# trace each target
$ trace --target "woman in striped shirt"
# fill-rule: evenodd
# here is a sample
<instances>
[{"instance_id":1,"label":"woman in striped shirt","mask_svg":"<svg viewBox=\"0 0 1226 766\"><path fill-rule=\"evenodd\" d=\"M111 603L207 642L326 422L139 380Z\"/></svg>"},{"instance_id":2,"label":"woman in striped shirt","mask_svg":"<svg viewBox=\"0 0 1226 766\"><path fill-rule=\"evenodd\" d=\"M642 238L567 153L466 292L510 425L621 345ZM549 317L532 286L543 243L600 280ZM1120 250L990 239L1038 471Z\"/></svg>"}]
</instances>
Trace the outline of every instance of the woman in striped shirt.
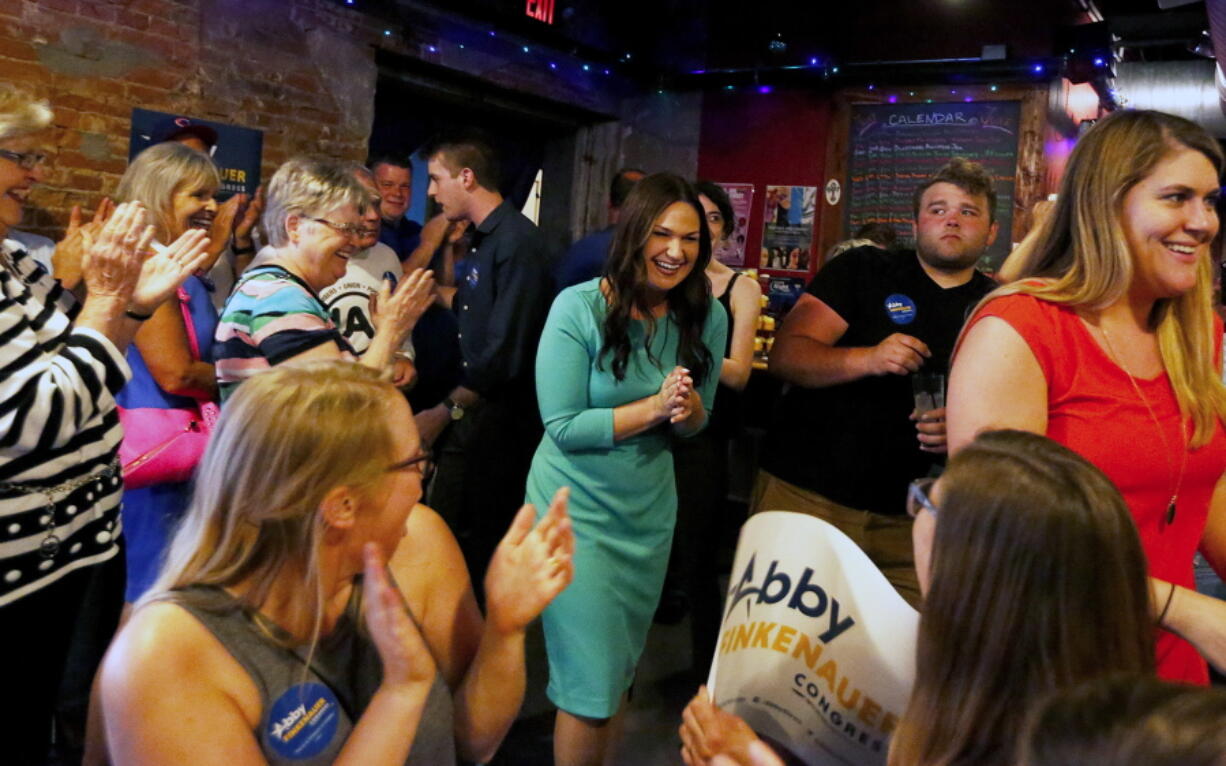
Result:
<instances>
[{"instance_id":1,"label":"woman in striped shirt","mask_svg":"<svg viewBox=\"0 0 1226 766\"><path fill-rule=\"evenodd\" d=\"M139 325L205 259L207 239L201 231L187 234L162 254L144 259L152 232L141 204L121 205L104 225L96 225L81 266L87 295L83 305L24 251L0 247L0 486L0 667L7 688L22 693L21 705L7 705L5 758L14 763L42 762L51 739L51 718L61 678L73 644L91 644L100 652L113 628L122 602L123 568L119 553L121 479L115 458L121 434L113 398L131 374L122 354ZM0 85L0 237L20 222L27 194L43 177L44 145L50 138L51 109L10 87ZM100 657L82 658L88 674ZM99 610L84 618L86 605Z\"/></svg>"}]
</instances>

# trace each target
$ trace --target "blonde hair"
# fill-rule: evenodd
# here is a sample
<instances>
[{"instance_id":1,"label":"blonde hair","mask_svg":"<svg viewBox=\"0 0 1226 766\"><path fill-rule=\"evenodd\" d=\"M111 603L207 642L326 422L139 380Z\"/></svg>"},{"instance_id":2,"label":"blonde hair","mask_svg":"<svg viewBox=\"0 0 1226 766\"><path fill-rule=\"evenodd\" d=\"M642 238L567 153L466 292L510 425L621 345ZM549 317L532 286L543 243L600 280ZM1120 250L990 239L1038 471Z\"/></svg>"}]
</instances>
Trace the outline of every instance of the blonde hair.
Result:
<instances>
[{"instance_id":1,"label":"blonde hair","mask_svg":"<svg viewBox=\"0 0 1226 766\"><path fill-rule=\"evenodd\" d=\"M378 198L354 176L352 167L345 162L299 157L287 161L276 171L267 188L265 208L261 223L273 247L284 247L287 243L286 221L290 215L318 217L350 204L362 215Z\"/></svg>"},{"instance_id":2,"label":"blonde hair","mask_svg":"<svg viewBox=\"0 0 1226 766\"><path fill-rule=\"evenodd\" d=\"M165 599L170 591L193 585L230 586L249 583L240 600L252 609L260 609L280 575L286 572L301 573L316 638L323 617L324 597L317 559L325 526L319 508L329 491L344 485L364 494L371 491L394 459L389 411L399 392L376 371L351 362L328 360L285 364L246 380L228 401L200 465L192 499L184 519L173 540L160 576L142 602Z\"/></svg>"},{"instance_id":3,"label":"blonde hair","mask_svg":"<svg viewBox=\"0 0 1226 766\"><path fill-rule=\"evenodd\" d=\"M43 130L51 124L53 113L45 100L39 100L9 84L0 84L0 141L5 141Z\"/></svg>"},{"instance_id":4,"label":"blonde hair","mask_svg":"<svg viewBox=\"0 0 1226 766\"><path fill-rule=\"evenodd\" d=\"M1073 151L1054 206L1002 265L999 276L1008 283L987 296L975 311L996 297L1022 293L1053 303L1101 310L1124 297L1134 278L1133 258L1121 225L1124 196L1175 150L1185 147L1205 155L1220 176L1225 161L1216 141L1196 124L1182 118L1154 111L1121 111L1108 116L1082 137ZM1199 447L1209 442L1218 420L1226 415L1226 392L1213 359L1221 339L1214 331L1211 259L1200 259L1195 287L1180 296L1157 300L1149 321L1156 330L1161 359L1184 418L1192 417L1194 428L1190 446Z\"/></svg>"},{"instance_id":5,"label":"blonde hair","mask_svg":"<svg viewBox=\"0 0 1226 766\"><path fill-rule=\"evenodd\" d=\"M115 196L119 202L140 201L152 215L159 240L167 244L178 235L173 232L173 196L180 189L210 188L215 191L220 185L220 177L216 166L210 157L179 142L167 141L150 147L139 153L126 170L119 183Z\"/></svg>"}]
</instances>

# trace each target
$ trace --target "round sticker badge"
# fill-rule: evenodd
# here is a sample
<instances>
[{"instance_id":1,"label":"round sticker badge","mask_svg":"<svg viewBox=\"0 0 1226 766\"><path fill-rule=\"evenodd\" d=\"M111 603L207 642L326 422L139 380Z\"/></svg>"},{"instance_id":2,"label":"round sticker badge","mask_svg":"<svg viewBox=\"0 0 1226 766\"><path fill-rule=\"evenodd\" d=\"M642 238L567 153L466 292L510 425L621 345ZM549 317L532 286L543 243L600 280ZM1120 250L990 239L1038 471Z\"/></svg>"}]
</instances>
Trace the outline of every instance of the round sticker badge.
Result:
<instances>
[{"instance_id":1,"label":"round sticker badge","mask_svg":"<svg viewBox=\"0 0 1226 766\"><path fill-rule=\"evenodd\" d=\"M896 324L901 325L910 324L916 317L916 306L913 300L904 294L890 294L885 301L885 309L890 320Z\"/></svg>"},{"instance_id":2,"label":"round sticker badge","mask_svg":"<svg viewBox=\"0 0 1226 766\"><path fill-rule=\"evenodd\" d=\"M312 758L323 752L331 743L338 729L340 708L334 693L321 683L309 682L292 686L277 698L270 708L266 725L267 738L274 751L283 757L296 760Z\"/></svg>"}]
</instances>

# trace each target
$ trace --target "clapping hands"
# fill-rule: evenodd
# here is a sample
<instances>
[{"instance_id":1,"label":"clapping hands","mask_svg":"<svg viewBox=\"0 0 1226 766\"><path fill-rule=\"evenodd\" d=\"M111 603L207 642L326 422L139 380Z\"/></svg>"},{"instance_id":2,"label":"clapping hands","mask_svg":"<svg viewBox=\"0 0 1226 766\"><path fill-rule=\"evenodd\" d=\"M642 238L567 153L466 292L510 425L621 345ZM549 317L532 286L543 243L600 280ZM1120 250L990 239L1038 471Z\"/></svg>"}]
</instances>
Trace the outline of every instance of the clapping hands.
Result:
<instances>
[{"instance_id":1,"label":"clapping hands","mask_svg":"<svg viewBox=\"0 0 1226 766\"><path fill-rule=\"evenodd\" d=\"M386 570L384 558L377 544L370 542L364 546L363 613L367 626L383 665L383 685L392 688L428 687L433 682L436 666L418 627L409 616L402 596L392 584Z\"/></svg>"},{"instance_id":2,"label":"clapping hands","mask_svg":"<svg viewBox=\"0 0 1226 766\"><path fill-rule=\"evenodd\" d=\"M433 272L429 270L415 269L404 276L393 292L389 283L385 281L377 295L372 297L371 305L372 317L377 332L391 332L395 338L394 347L399 348L410 333L420 317L434 300L435 284Z\"/></svg>"},{"instance_id":3,"label":"clapping hands","mask_svg":"<svg viewBox=\"0 0 1226 766\"><path fill-rule=\"evenodd\" d=\"M657 395L660 415L673 424L681 423L689 419L693 411L694 403L694 385L689 370L678 365L666 376Z\"/></svg>"},{"instance_id":4,"label":"clapping hands","mask_svg":"<svg viewBox=\"0 0 1226 766\"><path fill-rule=\"evenodd\" d=\"M574 571L574 535L567 510L570 489L563 487L555 493L547 513L534 526L535 508L529 504L521 508L492 558L485 579L488 624L502 635L524 630L571 581Z\"/></svg>"}]
</instances>

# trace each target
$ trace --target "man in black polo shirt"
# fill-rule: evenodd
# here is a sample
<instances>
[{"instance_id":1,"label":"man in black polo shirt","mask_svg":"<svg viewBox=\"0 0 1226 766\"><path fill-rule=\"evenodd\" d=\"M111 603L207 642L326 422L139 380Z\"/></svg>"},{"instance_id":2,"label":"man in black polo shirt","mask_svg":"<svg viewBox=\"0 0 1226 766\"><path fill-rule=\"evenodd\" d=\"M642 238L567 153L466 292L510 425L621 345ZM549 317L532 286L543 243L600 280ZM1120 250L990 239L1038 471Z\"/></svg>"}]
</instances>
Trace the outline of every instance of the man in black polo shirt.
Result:
<instances>
[{"instance_id":1,"label":"man in black polo shirt","mask_svg":"<svg viewBox=\"0 0 1226 766\"><path fill-rule=\"evenodd\" d=\"M887 252L872 246L851 250L831 262L817 274L779 329L770 359L770 372L792 385L782 398L766 441L754 495L754 511L783 509L811 513L836 525L861 546L905 598L914 604L919 601L906 499L909 482L940 467L945 451L944 407L915 416L911 377L915 372L946 374L953 347L968 311L994 286L990 279L975 270L975 265L998 233L994 213L996 196L990 175L979 165L957 157L916 190L914 200L916 251Z\"/></svg>"},{"instance_id":2,"label":"man in black polo shirt","mask_svg":"<svg viewBox=\"0 0 1226 766\"><path fill-rule=\"evenodd\" d=\"M437 471L430 488L428 503L450 523L466 556L475 589L479 595L487 562L523 501L530 461L543 433L535 397L534 370L536 350L553 295L550 262L542 236L535 225L499 194L497 159L488 145L474 138L439 142L428 151L429 193L449 221L469 220L473 227L472 248L456 288L439 288L457 315L462 366L461 382L442 403L419 414L416 419L424 441L435 444Z\"/></svg>"}]
</instances>

